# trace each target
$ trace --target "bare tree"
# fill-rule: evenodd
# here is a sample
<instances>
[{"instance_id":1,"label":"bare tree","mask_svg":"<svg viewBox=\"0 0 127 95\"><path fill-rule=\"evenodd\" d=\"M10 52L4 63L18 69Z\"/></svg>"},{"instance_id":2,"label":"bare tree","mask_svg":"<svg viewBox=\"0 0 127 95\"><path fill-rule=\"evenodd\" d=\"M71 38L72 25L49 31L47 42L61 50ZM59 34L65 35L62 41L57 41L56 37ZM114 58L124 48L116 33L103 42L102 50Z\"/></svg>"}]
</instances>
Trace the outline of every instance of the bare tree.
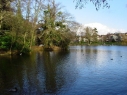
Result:
<instances>
[{"instance_id":1,"label":"bare tree","mask_svg":"<svg viewBox=\"0 0 127 95\"><path fill-rule=\"evenodd\" d=\"M109 0L74 0L72 1L76 2L76 8L82 8L87 4L90 2L93 3L93 4L95 7L97 11L100 7L106 8L110 8L110 5L108 3Z\"/></svg>"}]
</instances>

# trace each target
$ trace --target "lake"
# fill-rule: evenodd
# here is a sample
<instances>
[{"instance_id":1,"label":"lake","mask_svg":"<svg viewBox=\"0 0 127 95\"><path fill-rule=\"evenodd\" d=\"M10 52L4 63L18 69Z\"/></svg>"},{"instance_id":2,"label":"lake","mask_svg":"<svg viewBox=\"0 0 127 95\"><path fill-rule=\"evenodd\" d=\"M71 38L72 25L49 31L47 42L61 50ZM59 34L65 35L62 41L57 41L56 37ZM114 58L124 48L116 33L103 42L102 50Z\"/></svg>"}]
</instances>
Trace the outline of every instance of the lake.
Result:
<instances>
[{"instance_id":1,"label":"lake","mask_svg":"<svg viewBox=\"0 0 127 95\"><path fill-rule=\"evenodd\" d=\"M24 56L26 55L12 57L8 56L4 57L0 56L0 95L127 95L127 46L70 46L68 51L55 52L45 52L47 51L34 52L29 56ZM15 87L19 90L16 92L9 92L9 89L14 88Z\"/></svg>"}]
</instances>

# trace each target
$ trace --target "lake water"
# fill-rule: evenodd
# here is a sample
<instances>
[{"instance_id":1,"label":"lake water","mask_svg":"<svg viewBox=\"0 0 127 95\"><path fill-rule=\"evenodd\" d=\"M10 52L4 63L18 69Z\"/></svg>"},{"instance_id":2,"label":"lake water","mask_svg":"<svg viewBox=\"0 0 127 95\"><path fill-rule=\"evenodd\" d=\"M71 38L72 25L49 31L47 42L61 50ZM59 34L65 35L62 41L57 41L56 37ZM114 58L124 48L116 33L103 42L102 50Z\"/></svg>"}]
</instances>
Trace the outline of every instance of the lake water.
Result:
<instances>
[{"instance_id":1,"label":"lake water","mask_svg":"<svg viewBox=\"0 0 127 95\"><path fill-rule=\"evenodd\" d=\"M0 57L0 95L127 95L127 46L71 46L68 51L54 52L35 52L30 55L32 56L27 56L7 57ZM16 92L9 92L8 90L15 87L17 87L18 91Z\"/></svg>"}]
</instances>

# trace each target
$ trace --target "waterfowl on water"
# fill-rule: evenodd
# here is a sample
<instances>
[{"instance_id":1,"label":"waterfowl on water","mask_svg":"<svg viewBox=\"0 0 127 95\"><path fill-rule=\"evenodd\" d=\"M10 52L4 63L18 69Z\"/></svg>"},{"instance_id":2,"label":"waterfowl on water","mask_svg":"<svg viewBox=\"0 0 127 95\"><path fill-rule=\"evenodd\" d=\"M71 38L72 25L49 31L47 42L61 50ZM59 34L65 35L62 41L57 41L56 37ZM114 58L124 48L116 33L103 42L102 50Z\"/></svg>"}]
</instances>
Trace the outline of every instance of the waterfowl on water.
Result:
<instances>
[{"instance_id":1,"label":"waterfowl on water","mask_svg":"<svg viewBox=\"0 0 127 95\"><path fill-rule=\"evenodd\" d=\"M10 88L9 92L17 92L18 89L16 87L11 89Z\"/></svg>"},{"instance_id":2,"label":"waterfowl on water","mask_svg":"<svg viewBox=\"0 0 127 95\"><path fill-rule=\"evenodd\" d=\"M20 53L20 57L22 54L23 53Z\"/></svg>"},{"instance_id":3,"label":"waterfowl on water","mask_svg":"<svg viewBox=\"0 0 127 95\"><path fill-rule=\"evenodd\" d=\"M113 60L113 58L110 59Z\"/></svg>"}]
</instances>

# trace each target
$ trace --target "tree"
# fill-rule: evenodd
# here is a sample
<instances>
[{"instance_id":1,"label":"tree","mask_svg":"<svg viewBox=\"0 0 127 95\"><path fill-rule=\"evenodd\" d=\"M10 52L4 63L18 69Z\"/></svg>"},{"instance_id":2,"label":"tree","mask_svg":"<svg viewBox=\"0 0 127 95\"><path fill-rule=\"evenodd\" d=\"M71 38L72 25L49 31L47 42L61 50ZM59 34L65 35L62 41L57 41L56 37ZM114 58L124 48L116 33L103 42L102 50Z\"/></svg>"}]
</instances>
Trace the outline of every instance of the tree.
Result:
<instances>
[{"instance_id":1,"label":"tree","mask_svg":"<svg viewBox=\"0 0 127 95\"><path fill-rule=\"evenodd\" d=\"M87 27L84 29L85 33L85 38L87 39L88 43L89 46L91 43L92 42L96 42L97 40L97 29L96 28L92 29L91 27Z\"/></svg>"},{"instance_id":2,"label":"tree","mask_svg":"<svg viewBox=\"0 0 127 95\"><path fill-rule=\"evenodd\" d=\"M11 53L12 50L16 50L20 52L23 52L27 50L29 51L33 45L35 45L36 34L36 30L41 29L39 30L41 35L38 36L39 40L41 39L45 47L49 48L53 46L57 46L62 48L66 48L69 44L70 40L70 34L69 32L70 30L68 26L69 22L72 17L69 13L61 11L61 6L60 5L55 3L55 0L1 0L0 3L0 30L2 25L3 28L4 26L4 32L7 28L8 32L5 33L6 34L7 33L7 35L3 35L2 33L0 33L0 37L2 35L2 39L0 39L2 42L1 44L0 42L0 47L7 46L9 47ZM9 44L4 45L4 43L3 42L7 39L10 39ZM13 11L7 11L11 9L13 9ZM6 36L7 36L9 37L7 38ZM40 22L41 20L41 24Z\"/></svg>"},{"instance_id":3,"label":"tree","mask_svg":"<svg viewBox=\"0 0 127 95\"><path fill-rule=\"evenodd\" d=\"M122 45L127 45L127 33L122 33L121 36L121 40L122 42L121 41Z\"/></svg>"},{"instance_id":4,"label":"tree","mask_svg":"<svg viewBox=\"0 0 127 95\"><path fill-rule=\"evenodd\" d=\"M44 0L15 0L15 2L13 2L13 6L15 9L16 13L20 14L19 15L18 17L19 19L20 27L23 27L23 29L21 33L20 31L21 35L19 36L23 38L22 42L23 40L23 49L25 44L25 47L27 44L27 48L29 46L30 51L33 45L35 45L35 40L36 34L35 32L38 27L37 28L37 24L39 20L40 17L41 19L40 15L41 15L44 8Z\"/></svg>"},{"instance_id":5,"label":"tree","mask_svg":"<svg viewBox=\"0 0 127 95\"><path fill-rule=\"evenodd\" d=\"M68 27L70 30L71 34L69 35L71 35L70 40L71 38L71 42L72 44L78 41L76 40L78 39L76 34L79 28L80 26L81 28L81 24L75 21L69 21L68 26Z\"/></svg>"},{"instance_id":6,"label":"tree","mask_svg":"<svg viewBox=\"0 0 127 95\"><path fill-rule=\"evenodd\" d=\"M68 24L68 28L73 32L77 32L78 28L82 25L81 24L75 21L69 21Z\"/></svg>"},{"instance_id":7,"label":"tree","mask_svg":"<svg viewBox=\"0 0 127 95\"><path fill-rule=\"evenodd\" d=\"M93 3L97 11L102 5L103 8L107 7L105 8L110 8L110 5L108 4L108 0L74 0L75 3L76 1L76 8L83 8L85 4L87 4L89 2Z\"/></svg>"},{"instance_id":8,"label":"tree","mask_svg":"<svg viewBox=\"0 0 127 95\"><path fill-rule=\"evenodd\" d=\"M45 48L51 48L51 49L55 46L62 48L65 48L66 49L68 45L70 40L69 37L69 28L67 26L67 19L64 12L61 11L61 8L58 3L57 5L54 0L50 0L50 3L49 1L44 12L44 14L42 20L43 21L42 28L43 29L42 32L42 37L41 35L42 41L43 43Z\"/></svg>"},{"instance_id":9,"label":"tree","mask_svg":"<svg viewBox=\"0 0 127 95\"><path fill-rule=\"evenodd\" d=\"M0 0L0 33L1 31L4 17L7 15L9 15L9 13L12 9L10 5L10 3L14 0Z\"/></svg>"}]
</instances>

